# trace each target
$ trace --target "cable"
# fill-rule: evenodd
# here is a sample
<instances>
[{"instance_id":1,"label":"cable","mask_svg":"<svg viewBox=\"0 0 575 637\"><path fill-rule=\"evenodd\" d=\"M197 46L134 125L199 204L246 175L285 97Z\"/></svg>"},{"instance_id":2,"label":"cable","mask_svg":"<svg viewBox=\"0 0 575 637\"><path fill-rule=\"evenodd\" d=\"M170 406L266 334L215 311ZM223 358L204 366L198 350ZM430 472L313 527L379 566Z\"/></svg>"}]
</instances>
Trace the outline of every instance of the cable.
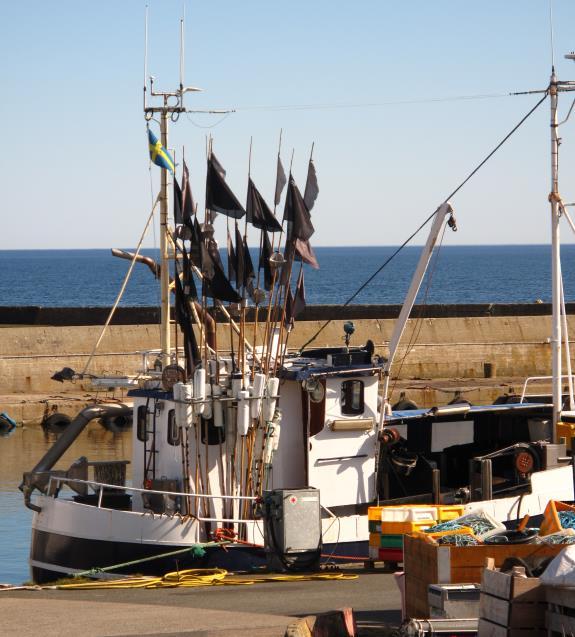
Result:
<instances>
[{"instance_id":1,"label":"cable","mask_svg":"<svg viewBox=\"0 0 575 637\"><path fill-rule=\"evenodd\" d=\"M201 129L210 129L215 127L224 122L229 116L233 111L229 111L223 115L223 117L219 119L216 123L209 125L201 125L197 123L190 117L190 113L186 113L186 116L189 122L194 126Z\"/></svg>"},{"instance_id":2,"label":"cable","mask_svg":"<svg viewBox=\"0 0 575 637\"><path fill-rule=\"evenodd\" d=\"M543 96L535 105L519 122L469 174L442 202L448 202L483 166L538 108L548 96L548 89ZM393 253L359 288L341 307L346 307L397 255L431 220L437 212L437 209L424 220L424 221ZM300 355L308 345L312 343L323 330L331 323L333 319L328 319L318 330L300 349Z\"/></svg>"},{"instance_id":3,"label":"cable","mask_svg":"<svg viewBox=\"0 0 575 637\"><path fill-rule=\"evenodd\" d=\"M364 108L377 108L386 106L420 104L479 100L508 97L517 95L518 93L512 92L500 93L464 95L449 97L426 98L406 100L392 100L381 102L353 103L335 103L301 104L271 105L237 106L230 110L233 112L252 111L286 111L309 110L343 109Z\"/></svg>"}]
</instances>

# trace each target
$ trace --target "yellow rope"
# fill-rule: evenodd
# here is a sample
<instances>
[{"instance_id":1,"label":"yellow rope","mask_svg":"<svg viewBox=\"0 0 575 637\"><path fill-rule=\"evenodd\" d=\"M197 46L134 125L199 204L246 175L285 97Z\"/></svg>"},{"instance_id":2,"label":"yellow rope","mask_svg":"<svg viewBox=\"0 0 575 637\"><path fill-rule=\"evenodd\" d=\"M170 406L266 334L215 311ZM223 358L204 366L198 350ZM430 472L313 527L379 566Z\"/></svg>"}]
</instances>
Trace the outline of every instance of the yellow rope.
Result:
<instances>
[{"instance_id":1,"label":"yellow rope","mask_svg":"<svg viewBox=\"0 0 575 637\"><path fill-rule=\"evenodd\" d=\"M249 585L258 583L279 582L291 582L321 580L348 580L357 579L359 575L338 573L326 573L291 575L273 575L262 577L255 577L230 574L225 569L189 569L180 571L167 573L162 577L152 577L140 576L111 580L99 580L57 585L48 588L72 590L145 588L149 589L183 587L202 587L218 585Z\"/></svg>"}]
</instances>

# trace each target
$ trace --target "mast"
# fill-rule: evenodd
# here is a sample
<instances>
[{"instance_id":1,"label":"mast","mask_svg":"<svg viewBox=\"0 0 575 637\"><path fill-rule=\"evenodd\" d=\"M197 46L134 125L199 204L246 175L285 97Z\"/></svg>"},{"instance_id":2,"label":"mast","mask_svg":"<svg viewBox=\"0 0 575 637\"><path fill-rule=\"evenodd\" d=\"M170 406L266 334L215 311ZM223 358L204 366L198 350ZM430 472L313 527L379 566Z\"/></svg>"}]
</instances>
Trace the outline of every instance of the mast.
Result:
<instances>
[{"instance_id":1,"label":"mast","mask_svg":"<svg viewBox=\"0 0 575 637\"><path fill-rule=\"evenodd\" d=\"M164 368L170 364L171 335L170 312L170 282L168 242L168 180L167 169L161 169L160 215L160 261L161 265L160 276L161 300L161 311L160 342L162 366ZM161 143L164 148L168 149L168 111L166 107L162 110L160 122L161 128ZM165 106L168 101L164 99Z\"/></svg>"},{"instance_id":2,"label":"mast","mask_svg":"<svg viewBox=\"0 0 575 637\"><path fill-rule=\"evenodd\" d=\"M562 346L561 323L561 277L560 254L560 232L559 228L560 214L558 180L558 149L559 145L557 112L558 94L558 86L554 68L553 66L549 87L550 105L551 159L551 190L549 198L551 210L552 260L552 368L553 385L552 389L553 409L553 442L557 441L556 428L561 416L562 400L562 390L561 381L562 367L561 362Z\"/></svg>"},{"instance_id":3,"label":"mast","mask_svg":"<svg viewBox=\"0 0 575 637\"><path fill-rule=\"evenodd\" d=\"M457 230L451 204L447 201L438 206L425 246L422 250L418 264L407 293L399 316L395 324L389 343L389 356L383 368L384 383L383 392L383 403L380 412L379 429L382 429L387 415L386 411L390 409L388 396L390 377L390 372L398 346L403 334L420 287L425 275L442 227L446 219L453 230Z\"/></svg>"}]
</instances>

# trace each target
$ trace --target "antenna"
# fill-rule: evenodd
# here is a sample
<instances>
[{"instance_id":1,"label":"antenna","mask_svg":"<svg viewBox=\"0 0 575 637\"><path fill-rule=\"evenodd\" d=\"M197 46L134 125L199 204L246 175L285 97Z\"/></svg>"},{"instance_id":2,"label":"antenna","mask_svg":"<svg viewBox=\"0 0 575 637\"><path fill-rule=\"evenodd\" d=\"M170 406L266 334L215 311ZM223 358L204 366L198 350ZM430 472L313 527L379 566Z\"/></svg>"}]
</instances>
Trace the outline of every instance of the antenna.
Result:
<instances>
[{"instance_id":1,"label":"antenna","mask_svg":"<svg viewBox=\"0 0 575 637\"><path fill-rule=\"evenodd\" d=\"M145 10L145 27L144 58L144 78L143 89L144 111L147 106L147 94L146 96L147 88L147 69L148 47L148 5L146 5Z\"/></svg>"},{"instance_id":2,"label":"antenna","mask_svg":"<svg viewBox=\"0 0 575 637\"><path fill-rule=\"evenodd\" d=\"M183 15L180 21L180 84L180 92L183 88L184 74L184 35L185 13L185 4L183 7Z\"/></svg>"},{"instance_id":3,"label":"antenna","mask_svg":"<svg viewBox=\"0 0 575 637\"><path fill-rule=\"evenodd\" d=\"M554 42L553 19L553 15L552 0L549 0L549 18L550 38L551 58L552 66L553 70L555 66L554 55Z\"/></svg>"}]
</instances>

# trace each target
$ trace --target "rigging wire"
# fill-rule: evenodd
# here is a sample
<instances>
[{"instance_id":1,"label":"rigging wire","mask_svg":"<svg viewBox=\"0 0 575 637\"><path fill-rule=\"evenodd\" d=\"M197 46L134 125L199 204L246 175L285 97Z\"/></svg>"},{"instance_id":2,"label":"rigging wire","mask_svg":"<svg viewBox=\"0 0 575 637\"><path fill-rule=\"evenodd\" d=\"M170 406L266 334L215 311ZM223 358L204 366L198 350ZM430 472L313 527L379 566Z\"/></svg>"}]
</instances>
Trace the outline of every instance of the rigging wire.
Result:
<instances>
[{"instance_id":1,"label":"rigging wire","mask_svg":"<svg viewBox=\"0 0 575 637\"><path fill-rule=\"evenodd\" d=\"M218 121L213 124L207 125L202 125L197 123L190 117L191 113L187 112L186 116L189 122L194 126L201 129L209 129L214 128L224 122L229 116L233 111L229 111L225 113L224 112L223 116Z\"/></svg>"},{"instance_id":2,"label":"rigging wire","mask_svg":"<svg viewBox=\"0 0 575 637\"><path fill-rule=\"evenodd\" d=\"M424 98L418 98L403 100L390 100L379 102L335 103L302 104L266 105L252 105L229 107L225 108L230 112L261 111L268 111L272 112L279 111L316 110L339 109L368 108L375 108L398 105L409 105L450 102L483 100L488 99L498 99L506 97L528 94L532 91L519 92L492 93Z\"/></svg>"},{"instance_id":3,"label":"rigging wire","mask_svg":"<svg viewBox=\"0 0 575 637\"><path fill-rule=\"evenodd\" d=\"M543 96L495 147L443 201L444 203L450 200L485 164L522 125L537 109L545 100L548 94L548 90L546 90ZM423 222L384 262L356 291L343 305L344 308L351 303L371 282L399 253L434 217L438 209L435 209ZM323 330L331 323L333 319L328 319L304 345L300 349L300 355L308 345L312 343Z\"/></svg>"}]
</instances>

